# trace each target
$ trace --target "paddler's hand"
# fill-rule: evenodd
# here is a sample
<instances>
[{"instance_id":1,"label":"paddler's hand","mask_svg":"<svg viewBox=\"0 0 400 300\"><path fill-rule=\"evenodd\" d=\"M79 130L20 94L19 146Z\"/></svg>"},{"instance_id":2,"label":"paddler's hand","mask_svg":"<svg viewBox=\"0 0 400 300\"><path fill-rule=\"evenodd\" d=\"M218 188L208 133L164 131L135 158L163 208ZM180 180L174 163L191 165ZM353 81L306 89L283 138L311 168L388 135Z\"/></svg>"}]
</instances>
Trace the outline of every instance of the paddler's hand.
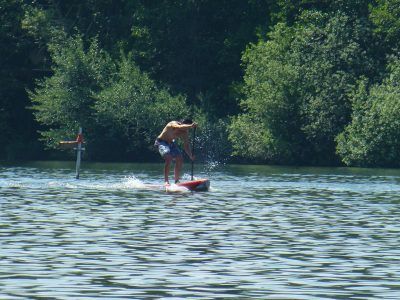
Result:
<instances>
[{"instance_id":1,"label":"paddler's hand","mask_svg":"<svg viewBox=\"0 0 400 300\"><path fill-rule=\"evenodd\" d=\"M195 122L193 122L191 125L192 128L195 128L199 125Z\"/></svg>"},{"instance_id":2,"label":"paddler's hand","mask_svg":"<svg viewBox=\"0 0 400 300\"><path fill-rule=\"evenodd\" d=\"M195 156L194 155L190 155L189 157L193 162L195 160Z\"/></svg>"}]
</instances>

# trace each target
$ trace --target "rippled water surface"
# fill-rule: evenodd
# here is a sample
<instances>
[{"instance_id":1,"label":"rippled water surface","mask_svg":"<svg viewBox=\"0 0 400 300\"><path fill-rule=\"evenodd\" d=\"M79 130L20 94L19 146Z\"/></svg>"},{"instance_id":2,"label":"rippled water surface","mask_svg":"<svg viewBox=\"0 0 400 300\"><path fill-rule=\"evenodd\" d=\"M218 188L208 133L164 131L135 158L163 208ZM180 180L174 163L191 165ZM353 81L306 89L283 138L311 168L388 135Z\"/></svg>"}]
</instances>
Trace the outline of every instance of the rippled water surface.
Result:
<instances>
[{"instance_id":1,"label":"rippled water surface","mask_svg":"<svg viewBox=\"0 0 400 300\"><path fill-rule=\"evenodd\" d=\"M0 166L0 299L396 299L400 298L400 170L322 169L273 167L263 166L225 166L206 172L204 167L197 166L198 177L210 177L211 191L204 193L165 193L159 185L161 181L162 165L128 164L85 164L79 181L74 179L74 165L67 163L32 163L18 166Z\"/></svg>"}]
</instances>

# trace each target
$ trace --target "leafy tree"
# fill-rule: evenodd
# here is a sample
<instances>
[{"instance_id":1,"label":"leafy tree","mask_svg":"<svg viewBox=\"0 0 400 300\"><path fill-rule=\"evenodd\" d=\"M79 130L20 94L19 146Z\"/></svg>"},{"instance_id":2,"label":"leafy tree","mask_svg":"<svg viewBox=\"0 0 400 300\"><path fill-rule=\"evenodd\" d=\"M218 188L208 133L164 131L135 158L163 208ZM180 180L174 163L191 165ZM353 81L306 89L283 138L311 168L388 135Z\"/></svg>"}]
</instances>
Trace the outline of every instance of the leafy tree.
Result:
<instances>
[{"instance_id":1,"label":"leafy tree","mask_svg":"<svg viewBox=\"0 0 400 300\"><path fill-rule=\"evenodd\" d=\"M169 120L187 115L188 109L182 96L171 96L167 89L158 88L155 83L136 66L130 56L123 56L116 62L100 47L95 39L86 48L81 36L65 37L65 44L52 44L50 48L53 61L53 75L39 82L37 87L30 95L34 104L35 116L40 123L46 125L47 129L41 132L43 138L50 147L56 147L59 141L68 138L74 138L80 125L84 128L89 155L91 159L116 160L127 158L129 153L141 153L134 158L140 159L149 154L149 148L158 131Z\"/></svg>"},{"instance_id":2,"label":"leafy tree","mask_svg":"<svg viewBox=\"0 0 400 300\"><path fill-rule=\"evenodd\" d=\"M400 60L398 56L391 59L388 68L388 75L382 83L373 85L369 88L365 80L361 81L359 88L353 97L353 107L352 121L337 138L337 151L345 164L351 166L372 166L395 167L400 167L400 88L398 84L400 81Z\"/></svg>"},{"instance_id":3,"label":"leafy tree","mask_svg":"<svg viewBox=\"0 0 400 300\"><path fill-rule=\"evenodd\" d=\"M230 128L230 138L233 143L234 154L264 161L283 162L295 157L291 151L296 147L296 139L301 135L293 134L291 130L296 129L299 118L297 114L297 97L294 87L299 74L294 65L289 64L287 54L293 39L292 29L280 23L271 36L271 40L267 42L261 41L252 47L245 53L244 60L246 64L245 85L246 98L242 103L245 112L234 119ZM292 147L284 147L290 143ZM287 152L281 152L287 148Z\"/></svg>"},{"instance_id":4,"label":"leafy tree","mask_svg":"<svg viewBox=\"0 0 400 300\"><path fill-rule=\"evenodd\" d=\"M89 132L96 126L94 116L93 106L95 101L94 95L102 89L108 82L111 74L115 73L115 67L108 54L100 49L96 40L94 39L86 51L81 35L73 37L64 37L64 43L51 44L49 48L52 58L53 63L52 67L53 75L44 79L39 81L34 91L29 93L34 105L33 107L37 121L48 127L40 133L49 146L55 147L59 141L69 137L75 137L78 127L82 126L85 130Z\"/></svg>"},{"instance_id":5,"label":"leafy tree","mask_svg":"<svg viewBox=\"0 0 400 300\"><path fill-rule=\"evenodd\" d=\"M358 77L364 74L373 73L374 63L363 47L366 39L370 36L367 24L359 20L355 20L340 12L332 15L318 12L306 12L294 26L290 27L284 24L278 24L270 34L267 42L262 41L248 49L244 56L246 66L245 87L246 98L242 102L245 112L233 120L230 132L230 136L237 154L247 157L257 158L263 161L283 163L305 163L330 164L335 163L334 140L350 119L351 107L348 95L353 89Z\"/></svg>"},{"instance_id":6,"label":"leafy tree","mask_svg":"<svg viewBox=\"0 0 400 300\"><path fill-rule=\"evenodd\" d=\"M160 88L145 74L141 72L130 56L126 57L123 54L117 65L117 73L113 78L111 83L97 94L95 106L97 121L101 126L106 143L119 144L123 141L127 142L125 152L137 153L145 157L152 147L155 138L166 123L171 120L186 117L190 113L184 97L180 95L172 96L166 88Z\"/></svg>"}]
</instances>

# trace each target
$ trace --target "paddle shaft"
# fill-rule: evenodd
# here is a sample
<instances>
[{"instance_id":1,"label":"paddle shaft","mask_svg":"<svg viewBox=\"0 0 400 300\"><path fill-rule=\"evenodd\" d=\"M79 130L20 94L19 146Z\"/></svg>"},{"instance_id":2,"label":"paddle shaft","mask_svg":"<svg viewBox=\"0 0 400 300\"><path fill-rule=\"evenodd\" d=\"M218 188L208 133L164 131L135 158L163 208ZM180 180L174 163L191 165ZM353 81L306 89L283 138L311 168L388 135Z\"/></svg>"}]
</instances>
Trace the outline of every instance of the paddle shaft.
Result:
<instances>
[{"instance_id":1,"label":"paddle shaft","mask_svg":"<svg viewBox=\"0 0 400 300\"><path fill-rule=\"evenodd\" d=\"M194 156L195 144L196 131L196 127L194 127L193 130L192 147L192 157ZM192 159L191 166L191 179L193 182L194 176L194 159Z\"/></svg>"},{"instance_id":2,"label":"paddle shaft","mask_svg":"<svg viewBox=\"0 0 400 300\"><path fill-rule=\"evenodd\" d=\"M82 142L80 139L77 145L76 151L77 151L76 169L76 179L79 179L80 175L81 155L82 157ZM79 136L83 135L82 134L82 127L79 127Z\"/></svg>"}]
</instances>

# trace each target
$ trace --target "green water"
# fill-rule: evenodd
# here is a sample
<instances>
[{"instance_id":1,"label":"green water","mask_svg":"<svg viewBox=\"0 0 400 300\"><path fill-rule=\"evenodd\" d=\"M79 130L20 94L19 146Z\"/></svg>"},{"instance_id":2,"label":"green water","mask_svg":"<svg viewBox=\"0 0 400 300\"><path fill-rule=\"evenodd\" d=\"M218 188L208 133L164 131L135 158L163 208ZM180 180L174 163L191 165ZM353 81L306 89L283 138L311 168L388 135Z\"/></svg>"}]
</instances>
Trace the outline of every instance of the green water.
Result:
<instances>
[{"instance_id":1,"label":"green water","mask_svg":"<svg viewBox=\"0 0 400 300\"><path fill-rule=\"evenodd\" d=\"M74 163L42 163L38 162L22 165L0 165L0 299L300 299L400 299L400 170L297 168L258 166L196 166L195 176L211 178L211 191L204 193L165 193L159 185L162 181L162 164L84 164L80 180L74 179Z\"/></svg>"}]
</instances>

